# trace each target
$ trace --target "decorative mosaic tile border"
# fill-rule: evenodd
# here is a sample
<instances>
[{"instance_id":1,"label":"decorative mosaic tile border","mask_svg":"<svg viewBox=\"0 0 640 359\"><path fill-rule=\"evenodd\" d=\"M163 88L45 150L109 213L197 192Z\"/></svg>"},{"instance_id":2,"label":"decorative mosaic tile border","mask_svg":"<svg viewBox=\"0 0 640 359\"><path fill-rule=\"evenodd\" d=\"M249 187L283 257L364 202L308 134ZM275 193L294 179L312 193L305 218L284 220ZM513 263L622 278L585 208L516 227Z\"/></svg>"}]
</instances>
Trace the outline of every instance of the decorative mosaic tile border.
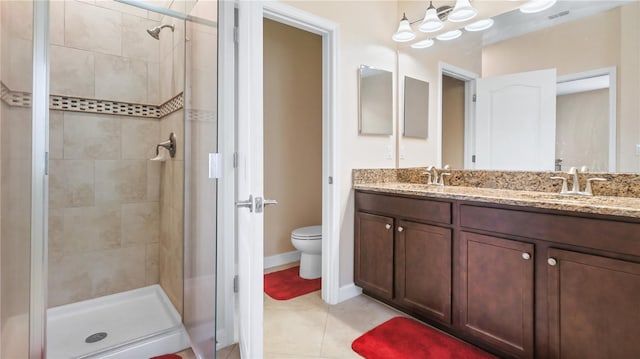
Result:
<instances>
[{"instance_id":1,"label":"decorative mosaic tile border","mask_svg":"<svg viewBox=\"0 0 640 359\"><path fill-rule=\"evenodd\" d=\"M159 119L183 108L184 104L184 97L182 92L171 99L160 105L155 105L141 104L104 100L90 99L78 97L54 95L50 95L49 106L51 110L57 110L101 114L109 114L116 115ZM2 83L0 82L1 89L0 94L2 101L11 106L30 108L32 103L31 94L26 92L12 91Z\"/></svg>"}]
</instances>

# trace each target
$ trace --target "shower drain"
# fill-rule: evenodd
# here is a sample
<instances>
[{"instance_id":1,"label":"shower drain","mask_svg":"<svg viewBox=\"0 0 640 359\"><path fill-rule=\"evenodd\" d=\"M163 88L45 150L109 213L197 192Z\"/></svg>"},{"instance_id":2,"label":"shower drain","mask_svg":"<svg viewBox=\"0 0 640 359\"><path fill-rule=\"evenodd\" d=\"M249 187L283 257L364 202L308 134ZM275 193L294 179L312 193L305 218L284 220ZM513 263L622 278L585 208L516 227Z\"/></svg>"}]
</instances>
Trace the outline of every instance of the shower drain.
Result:
<instances>
[{"instance_id":1,"label":"shower drain","mask_svg":"<svg viewBox=\"0 0 640 359\"><path fill-rule=\"evenodd\" d=\"M107 333L105 332L97 332L99 333L95 333L87 337L85 340L86 343L94 343L102 340L106 338L107 337Z\"/></svg>"}]
</instances>

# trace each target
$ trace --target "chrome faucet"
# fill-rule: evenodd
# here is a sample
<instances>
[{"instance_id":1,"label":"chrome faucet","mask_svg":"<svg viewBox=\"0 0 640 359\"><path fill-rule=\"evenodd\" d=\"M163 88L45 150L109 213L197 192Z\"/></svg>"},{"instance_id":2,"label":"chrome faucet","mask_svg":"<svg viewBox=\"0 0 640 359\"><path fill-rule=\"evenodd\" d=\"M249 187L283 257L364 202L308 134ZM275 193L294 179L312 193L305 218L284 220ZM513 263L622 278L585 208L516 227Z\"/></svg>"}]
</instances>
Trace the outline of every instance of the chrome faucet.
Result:
<instances>
[{"instance_id":1,"label":"chrome faucet","mask_svg":"<svg viewBox=\"0 0 640 359\"><path fill-rule=\"evenodd\" d=\"M444 186L444 178L445 176L449 176L452 174L448 172L442 172L438 177L438 169L434 166L428 166L424 174L428 176L428 179L427 184L437 185L440 186ZM447 171L450 167L449 165L445 165L443 169L443 170Z\"/></svg>"},{"instance_id":2,"label":"chrome faucet","mask_svg":"<svg viewBox=\"0 0 640 359\"><path fill-rule=\"evenodd\" d=\"M598 177L588 178L586 182L585 191L581 192L580 189L578 172L588 172L588 168L586 166L582 166L582 171L580 171L575 167L571 167L567 173L572 176L572 189L570 192L568 189L567 182L567 178L558 176L551 177L551 179L558 179L563 181L561 190L559 194L580 195L589 196L593 196L592 186L592 182L597 181L607 181L607 179Z\"/></svg>"}]
</instances>

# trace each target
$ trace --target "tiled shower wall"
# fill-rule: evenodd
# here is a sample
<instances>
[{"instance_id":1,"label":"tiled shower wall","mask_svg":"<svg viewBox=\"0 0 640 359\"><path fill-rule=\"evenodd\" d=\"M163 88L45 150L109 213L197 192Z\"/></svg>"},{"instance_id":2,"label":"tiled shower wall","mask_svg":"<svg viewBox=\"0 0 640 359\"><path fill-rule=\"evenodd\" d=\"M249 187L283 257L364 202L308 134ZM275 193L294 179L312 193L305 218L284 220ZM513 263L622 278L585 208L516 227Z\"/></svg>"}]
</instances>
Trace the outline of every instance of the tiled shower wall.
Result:
<instances>
[{"instance_id":1,"label":"tiled shower wall","mask_svg":"<svg viewBox=\"0 0 640 359\"><path fill-rule=\"evenodd\" d=\"M166 182L164 168L173 167L172 160L164 163L147 161L155 155L155 144L169 138L163 120L61 111L50 111L50 145L51 153L49 231L49 305L54 306L114 293L160 282L159 262L161 242L161 216L161 182ZM160 16L111 1L81 2L51 2L51 94L157 105L168 100L180 92L160 77L160 66L174 78L183 71L180 63L163 61L160 55L161 44L171 31L164 29L160 41L152 39L145 30L160 25ZM184 143L179 139L179 147Z\"/></svg>"}]
</instances>

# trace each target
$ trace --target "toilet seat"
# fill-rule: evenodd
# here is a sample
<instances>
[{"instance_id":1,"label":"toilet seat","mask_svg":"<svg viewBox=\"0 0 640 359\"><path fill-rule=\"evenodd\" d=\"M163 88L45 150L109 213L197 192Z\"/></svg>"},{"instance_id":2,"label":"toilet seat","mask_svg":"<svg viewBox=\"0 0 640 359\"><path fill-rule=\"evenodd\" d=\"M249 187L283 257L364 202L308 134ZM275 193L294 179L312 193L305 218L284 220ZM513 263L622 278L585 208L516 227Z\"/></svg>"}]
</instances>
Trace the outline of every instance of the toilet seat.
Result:
<instances>
[{"instance_id":1,"label":"toilet seat","mask_svg":"<svg viewBox=\"0 0 640 359\"><path fill-rule=\"evenodd\" d=\"M314 226L310 226L298 228L292 231L291 238L299 240L318 240L322 238L322 225L316 225Z\"/></svg>"}]
</instances>

